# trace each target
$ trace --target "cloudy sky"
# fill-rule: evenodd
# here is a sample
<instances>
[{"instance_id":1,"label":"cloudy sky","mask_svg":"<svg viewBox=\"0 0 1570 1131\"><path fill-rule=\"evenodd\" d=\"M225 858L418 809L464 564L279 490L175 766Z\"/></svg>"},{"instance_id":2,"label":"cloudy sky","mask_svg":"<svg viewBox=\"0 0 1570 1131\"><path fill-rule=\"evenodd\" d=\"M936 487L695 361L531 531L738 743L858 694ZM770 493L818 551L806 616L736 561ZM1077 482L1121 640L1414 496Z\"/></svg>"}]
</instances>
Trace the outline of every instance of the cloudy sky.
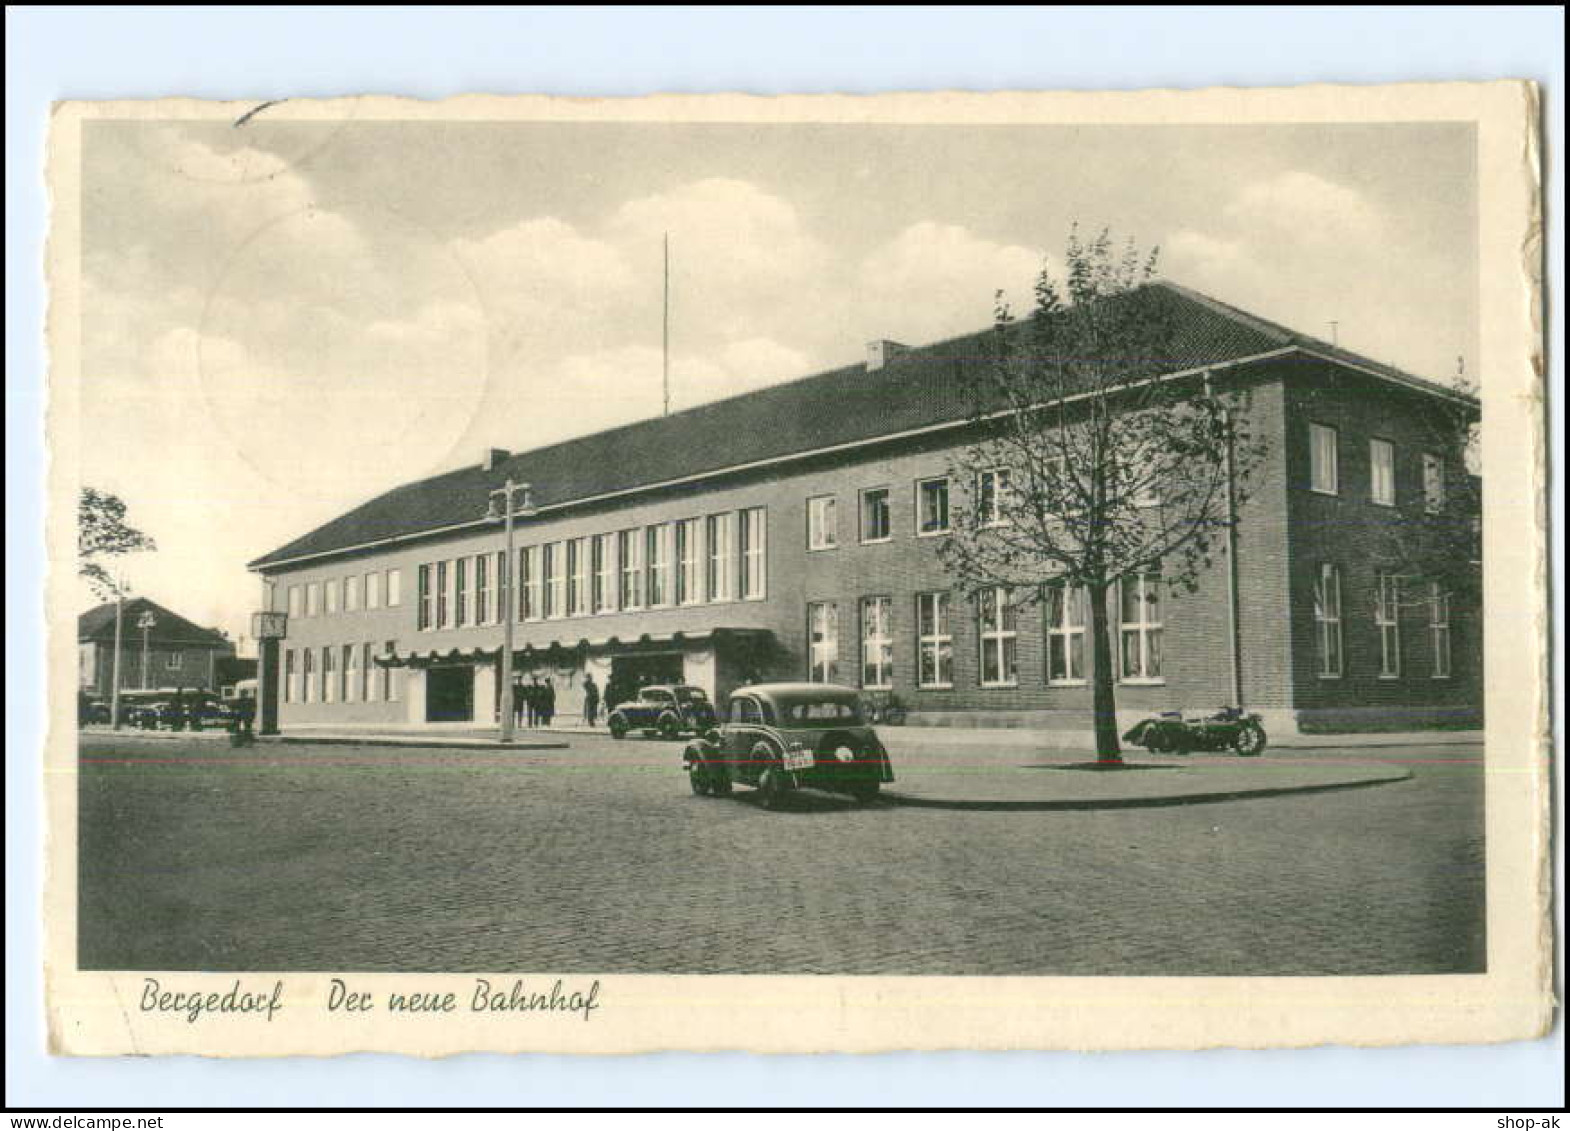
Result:
<instances>
[{"instance_id":1,"label":"cloudy sky","mask_svg":"<svg viewBox=\"0 0 1570 1131\"><path fill-rule=\"evenodd\" d=\"M1475 170L1468 126L1055 127L269 122L264 112L246 124L91 122L83 144L83 482L120 494L161 548L126 565L133 587L196 620L242 633L260 588L243 564L383 489L477 459L488 444L520 450L660 412L662 234L672 244L672 396L676 409L856 360L871 337L920 344L986 326L999 287L1026 304L1034 276L1076 221L1161 247L1164 276L1323 338L1336 320L1341 345L1435 378L1453 374L1458 354L1477 372Z\"/></svg>"}]
</instances>

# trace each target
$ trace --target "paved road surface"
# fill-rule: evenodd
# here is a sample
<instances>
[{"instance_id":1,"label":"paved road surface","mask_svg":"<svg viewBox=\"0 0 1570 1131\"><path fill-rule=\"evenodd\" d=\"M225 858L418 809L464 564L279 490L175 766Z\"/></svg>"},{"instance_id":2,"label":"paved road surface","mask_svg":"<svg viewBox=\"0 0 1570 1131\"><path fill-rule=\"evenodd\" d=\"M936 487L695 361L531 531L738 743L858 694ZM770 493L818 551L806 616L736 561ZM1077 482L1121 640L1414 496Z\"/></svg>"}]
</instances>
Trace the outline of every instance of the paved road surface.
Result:
<instances>
[{"instance_id":1,"label":"paved road surface","mask_svg":"<svg viewBox=\"0 0 1570 1131\"><path fill-rule=\"evenodd\" d=\"M728 800L692 797L678 766L679 744L573 736L571 750L527 752L292 745L236 751L212 742L84 738L80 782L80 962L89 969L938 974L1360 974L1480 971L1485 961L1482 772L1480 747L1388 748L1333 754L1410 765L1413 781L1346 792L1125 812L960 812L805 797L792 812L764 812L744 789Z\"/></svg>"}]
</instances>

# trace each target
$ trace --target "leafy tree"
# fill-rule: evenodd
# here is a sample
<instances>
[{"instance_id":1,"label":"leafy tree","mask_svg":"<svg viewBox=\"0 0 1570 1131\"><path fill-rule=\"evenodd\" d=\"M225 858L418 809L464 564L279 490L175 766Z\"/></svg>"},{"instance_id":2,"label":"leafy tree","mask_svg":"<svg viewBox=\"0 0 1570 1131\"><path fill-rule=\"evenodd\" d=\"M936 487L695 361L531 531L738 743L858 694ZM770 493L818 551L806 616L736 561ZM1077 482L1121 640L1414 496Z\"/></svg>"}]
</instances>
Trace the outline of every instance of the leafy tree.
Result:
<instances>
[{"instance_id":1,"label":"leafy tree","mask_svg":"<svg viewBox=\"0 0 1570 1131\"><path fill-rule=\"evenodd\" d=\"M1160 662L1157 632L1123 638L1113 653L1108 604L1122 579L1130 579L1124 603L1156 612L1164 590L1194 588L1245 498L1247 480L1266 450L1250 431L1245 397L1217 390L1202 376L1171 379L1178 296L1154 282L1157 253L1142 256L1131 241L1120 254L1106 231L1085 242L1075 229L1067 241L1063 281L1044 268L1036 286L1035 309L1021 322L999 301L991 356L973 379L973 422L978 437L951 468L958 495L953 533L940 552L951 577L978 602L1002 588L1016 609L1050 601L1055 612L1087 609L1094 725L1098 761L1121 762L1114 689L1121 662L1129 672L1155 674Z\"/></svg>"},{"instance_id":2,"label":"leafy tree","mask_svg":"<svg viewBox=\"0 0 1570 1131\"><path fill-rule=\"evenodd\" d=\"M79 501L79 534L78 551L79 575L86 579L96 594L107 601L117 596L117 586L103 561L129 553L156 550L155 540L125 522L126 504L114 494L99 491L91 487L82 487Z\"/></svg>"}]
</instances>

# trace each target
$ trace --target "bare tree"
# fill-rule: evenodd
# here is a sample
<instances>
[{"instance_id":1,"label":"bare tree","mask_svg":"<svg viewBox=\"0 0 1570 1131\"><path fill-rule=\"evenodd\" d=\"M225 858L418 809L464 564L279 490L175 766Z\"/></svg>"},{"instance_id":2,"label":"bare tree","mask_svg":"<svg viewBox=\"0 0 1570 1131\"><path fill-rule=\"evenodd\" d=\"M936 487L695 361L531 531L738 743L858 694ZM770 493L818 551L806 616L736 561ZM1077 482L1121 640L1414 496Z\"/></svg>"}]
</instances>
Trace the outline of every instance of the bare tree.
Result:
<instances>
[{"instance_id":1,"label":"bare tree","mask_svg":"<svg viewBox=\"0 0 1570 1131\"><path fill-rule=\"evenodd\" d=\"M126 504L115 495L84 486L80 491L78 559L79 575L86 579L96 594L106 600L118 596L117 586L103 560L130 553L157 549L154 539L125 522Z\"/></svg>"},{"instance_id":2,"label":"bare tree","mask_svg":"<svg viewBox=\"0 0 1570 1131\"><path fill-rule=\"evenodd\" d=\"M1160 630L1152 627L1122 631L1114 654L1109 623L1109 596L1116 590L1138 626L1158 624L1163 591L1194 588L1199 574L1210 566L1218 538L1234 523L1251 473L1265 453L1265 443L1251 435L1244 398L1215 389L1202 373L1182 378L1171 375L1178 297L1154 283L1157 252L1142 256L1131 242L1118 254L1106 230L1086 243L1075 230L1068 239L1063 283L1045 267L1037 283L1035 310L1021 323L1000 303L991 356L975 377L973 419L979 435L951 469L959 490L953 534L940 553L956 582L981 604L983 623L1044 601L1070 624L1088 610L1094 727L1098 761L1121 762L1115 702L1115 678L1160 675ZM1071 671L1076 657L1061 659Z\"/></svg>"}]
</instances>

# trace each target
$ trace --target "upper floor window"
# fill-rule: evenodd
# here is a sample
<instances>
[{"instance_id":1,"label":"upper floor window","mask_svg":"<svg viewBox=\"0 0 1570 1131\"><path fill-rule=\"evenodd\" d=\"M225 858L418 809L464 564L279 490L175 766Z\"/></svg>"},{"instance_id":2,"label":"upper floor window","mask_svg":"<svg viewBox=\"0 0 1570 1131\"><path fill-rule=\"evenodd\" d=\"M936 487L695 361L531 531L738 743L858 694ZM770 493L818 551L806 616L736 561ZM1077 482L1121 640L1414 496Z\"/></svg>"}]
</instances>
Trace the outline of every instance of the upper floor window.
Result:
<instances>
[{"instance_id":1,"label":"upper floor window","mask_svg":"<svg viewBox=\"0 0 1570 1131\"><path fill-rule=\"evenodd\" d=\"M1339 678L1343 673L1342 605L1340 572L1337 565L1330 563L1321 563L1315 581L1313 598L1318 652L1318 674L1323 678Z\"/></svg>"},{"instance_id":2,"label":"upper floor window","mask_svg":"<svg viewBox=\"0 0 1570 1131\"><path fill-rule=\"evenodd\" d=\"M599 534L594 537L592 548L592 611L598 613L612 610L616 607L615 592L615 534Z\"/></svg>"},{"instance_id":3,"label":"upper floor window","mask_svg":"<svg viewBox=\"0 0 1570 1131\"><path fill-rule=\"evenodd\" d=\"M371 572L364 575L364 605L366 609L371 610L380 609L382 602L382 581L383 575L379 572Z\"/></svg>"},{"instance_id":4,"label":"upper floor window","mask_svg":"<svg viewBox=\"0 0 1570 1131\"><path fill-rule=\"evenodd\" d=\"M361 588L362 580L359 575L353 575L344 579L343 607L345 612L357 612L361 603Z\"/></svg>"},{"instance_id":5,"label":"upper floor window","mask_svg":"<svg viewBox=\"0 0 1570 1131\"><path fill-rule=\"evenodd\" d=\"M979 472L977 488L977 499L979 519L983 525L998 525L1007 521L1011 481L1010 472L1006 469L1001 468Z\"/></svg>"},{"instance_id":6,"label":"upper floor window","mask_svg":"<svg viewBox=\"0 0 1570 1131\"><path fill-rule=\"evenodd\" d=\"M546 618L558 618L564 615L566 580L563 558L563 542L548 543L541 548L541 570L543 585L542 613Z\"/></svg>"},{"instance_id":7,"label":"upper floor window","mask_svg":"<svg viewBox=\"0 0 1570 1131\"><path fill-rule=\"evenodd\" d=\"M888 541L891 536L891 518L889 492L888 488L873 488L860 491L860 539L863 543Z\"/></svg>"},{"instance_id":8,"label":"upper floor window","mask_svg":"<svg viewBox=\"0 0 1570 1131\"><path fill-rule=\"evenodd\" d=\"M917 527L919 535L931 535L944 533L950 529L949 516L949 480L945 477L917 481Z\"/></svg>"},{"instance_id":9,"label":"upper floor window","mask_svg":"<svg viewBox=\"0 0 1570 1131\"><path fill-rule=\"evenodd\" d=\"M571 539L567 544L567 571L568 575L567 598L567 615L580 616L590 611L590 576L589 571L590 539L586 537Z\"/></svg>"},{"instance_id":10,"label":"upper floor window","mask_svg":"<svg viewBox=\"0 0 1570 1131\"><path fill-rule=\"evenodd\" d=\"M454 588L454 624L458 627L464 627L470 624L472 611L470 586L469 559L461 556L453 562Z\"/></svg>"},{"instance_id":11,"label":"upper floor window","mask_svg":"<svg viewBox=\"0 0 1570 1131\"><path fill-rule=\"evenodd\" d=\"M647 569L647 603L652 607L668 605L671 601L672 526L668 522L647 527L645 532Z\"/></svg>"},{"instance_id":12,"label":"upper floor window","mask_svg":"<svg viewBox=\"0 0 1570 1131\"><path fill-rule=\"evenodd\" d=\"M1425 509L1429 514L1438 513L1443 509L1445 501L1445 483L1444 464L1442 458L1432 453L1424 453L1422 458L1423 470L1423 482Z\"/></svg>"},{"instance_id":13,"label":"upper floor window","mask_svg":"<svg viewBox=\"0 0 1570 1131\"><path fill-rule=\"evenodd\" d=\"M1162 652L1163 634L1161 578L1159 573L1139 573L1124 578L1119 585L1120 594L1121 678L1125 681L1154 681L1162 678Z\"/></svg>"},{"instance_id":14,"label":"upper floor window","mask_svg":"<svg viewBox=\"0 0 1570 1131\"><path fill-rule=\"evenodd\" d=\"M320 582L311 582L306 585L306 601L305 616L312 617L320 615L321 609L321 603Z\"/></svg>"},{"instance_id":15,"label":"upper floor window","mask_svg":"<svg viewBox=\"0 0 1570 1131\"><path fill-rule=\"evenodd\" d=\"M709 601L733 601L736 569L735 544L735 513L725 513L707 517L708 567L706 581Z\"/></svg>"},{"instance_id":16,"label":"upper floor window","mask_svg":"<svg viewBox=\"0 0 1570 1131\"><path fill-rule=\"evenodd\" d=\"M642 531L637 528L618 532L618 556L621 574L619 597L620 607L624 610L642 609L644 601L644 565Z\"/></svg>"},{"instance_id":17,"label":"upper floor window","mask_svg":"<svg viewBox=\"0 0 1570 1131\"><path fill-rule=\"evenodd\" d=\"M341 580L334 578L323 583L324 614L331 615L338 612Z\"/></svg>"},{"instance_id":18,"label":"upper floor window","mask_svg":"<svg viewBox=\"0 0 1570 1131\"><path fill-rule=\"evenodd\" d=\"M1313 491L1332 495L1339 494L1338 434L1335 428L1317 423L1310 423L1310 486Z\"/></svg>"},{"instance_id":19,"label":"upper floor window","mask_svg":"<svg viewBox=\"0 0 1570 1131\"><path fill-rule=\"evenodd\" d=\"M287 591L287 612L290 619L298 619L301 615L301 590L299 585L290 585Z\"/></svg>"},{"instance_id":20,"label":"upper floor window","mask_svg":"<svg viewBox=\"0 0 1570 1131\"><path fill-rule=\"evenodd\" d=\"M980 650L980 683L988 687L1013 686L1017 684L1017 610L1011 594L1002 586L984 591L978 598L978 634Z\"/></svg>"},{"instance_id":21,"label":"upper floor window","mask_svg":"<svg viewBox=\"0 0 1570 1131\"><path fill-rule=\"evenodd\" d=\"M542 590L539 557L541 547L531 546L523 549L518 556L518 589L520 597L517 614L517 620L533 620L541 618L542 600Z\"/></svg>"},{"instance_id":22,"label":"upper floor window","mask_svg":"<svg viewBox=\"0 0 1570 1131\"><path fill-rule=\"evenodd\" d=\"M493 578L490 567L490 554L481 554L474 557L474 620L477 625L485 625L491 623L494 609Z\"/></svg>"},{"instance_id":23,"label":"upper floor window","mask_svg":"<svg viewBox=\"0 0 1570 1131\"><path fill-rule=\"evenodd\" d=\"M702 519L684 519L677 523L675 532L676 546L675 550L677 566L675 579L676 589L676 602L683 605L701 602L703 598L702 581Z\"/></svg>"},{"instance_id":24,"label":"upper floor window","mask_svg":"<svg viewBox=\"0 0 1570 1131\"><path fill-rule=\"evenodd\" d=\"M441 561L436 564L435 586L436 592L436 614L435 627L442 629L451 627L454 607L454 588L455 580L450 561Z\"/></svg>"},{"instance_id":25,"label":"upper floor window","mask_svg":"<svg viewBox=\"0 0 1570 1131\"><path fill-rule=\"evenodd\" d=\"M434 586L432 584L432 567L428 564L421 564L417 571L417 602L417 629L428 630L435 626Z\"/></svg>"},{"instance_id":26,"label":"upper floor window","mask_svg":"<svg viewBox=\"0 0 1570 1131\"><path fill-rule=\"evenodd\" d=\"M390 569L385 572L385 590L386 606L391 607L398 607L401 603L401 569Z\"/></svg>"},{"instance_id":27,"label":"upper floor window","mask_svg":"<svg viewBox=\"0 0 1570 1131\"><path fill-rule=\"evenodd\" d=\"M825 550L835 548L837 544L838 529L836 500L834 496L820 496L807 499L808 533L808 550Z\"/></svg>"},{"instance_id":28,"label":"upper floor window","mask_svg":"<svg viewBox=\"0 0 1570 1131\"><path fill-rule=\"evenodd\" d=\"M1370 455L1370 498L1373 503L1386 506L1394 506L1396 502L1395 475L1395 447L1390 441L1371 438L1369 447Z\"/></svg>"},{"instance_id":29,"label":"upper floor window","mask_svg":"<svg viewBox=\"0 0 1570 1131\"><path fill-rule=\"evenodd\" d=\"M765 595L766 571L766 513L763 507L743 509L739 514L741 549L741 597L745 600L762 599Z\"/></svg>"}]
</instances>

